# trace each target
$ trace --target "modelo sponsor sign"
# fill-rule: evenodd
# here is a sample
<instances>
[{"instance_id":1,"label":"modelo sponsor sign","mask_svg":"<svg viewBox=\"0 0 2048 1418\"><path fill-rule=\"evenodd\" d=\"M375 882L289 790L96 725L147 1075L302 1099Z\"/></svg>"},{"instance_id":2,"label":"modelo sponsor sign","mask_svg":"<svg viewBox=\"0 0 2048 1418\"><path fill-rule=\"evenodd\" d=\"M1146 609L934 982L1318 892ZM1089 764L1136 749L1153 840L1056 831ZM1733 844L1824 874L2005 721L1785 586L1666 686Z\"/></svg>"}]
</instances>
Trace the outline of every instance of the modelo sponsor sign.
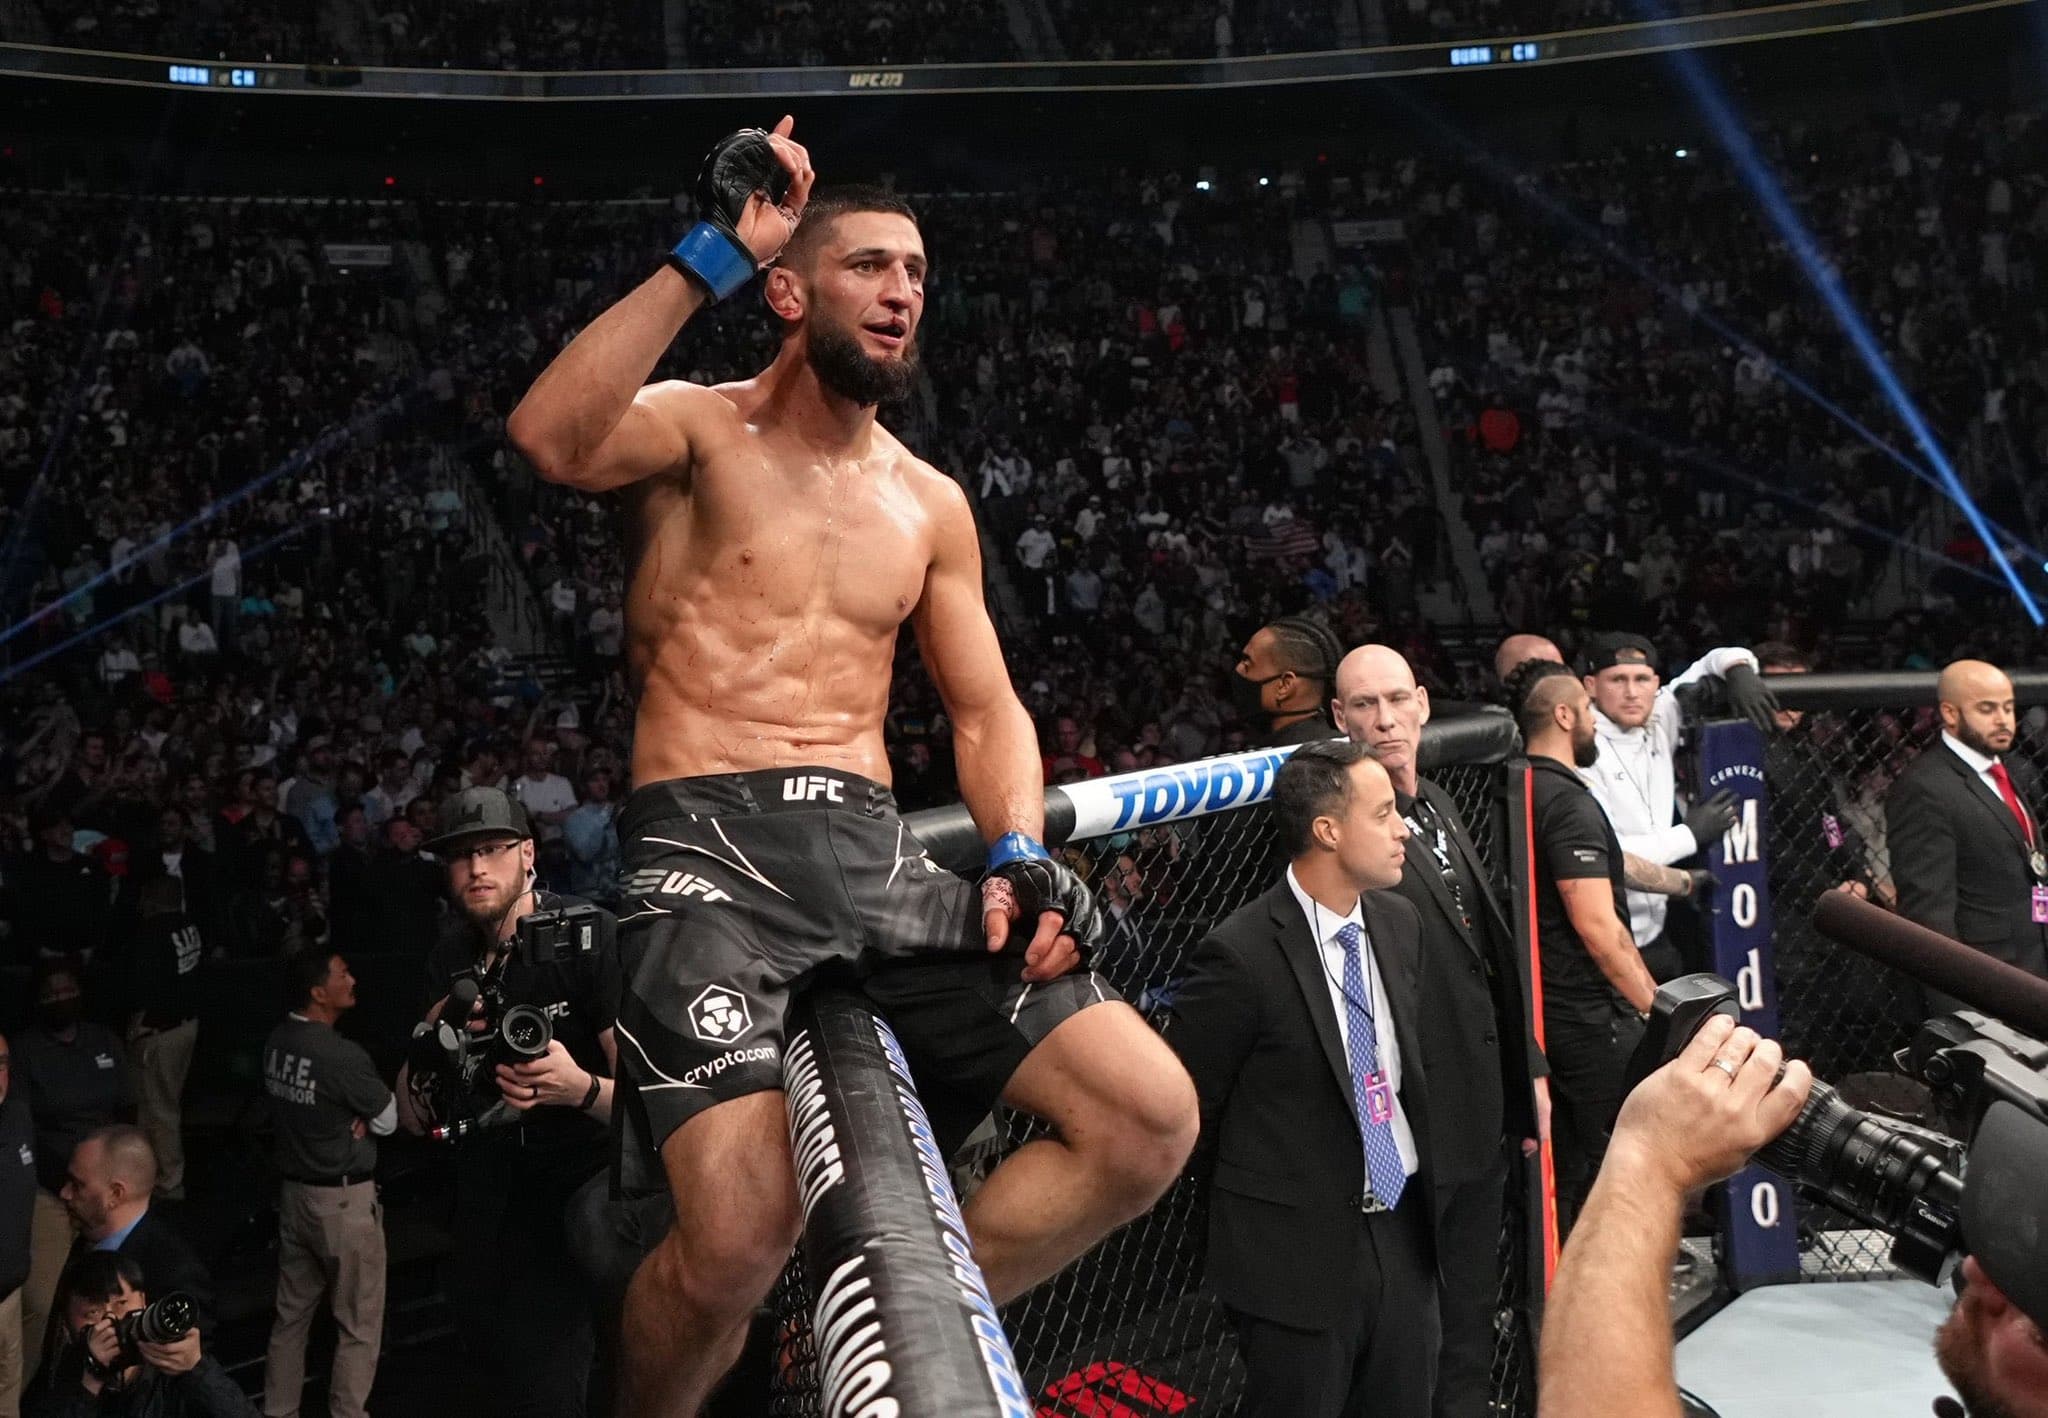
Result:
<instances>
[{"instance_id":1,"label":"modelo sponsor sign","mask_svg":"<svg viewBox=\"0 0 2048 1418\"><path fill-rule=\"evenodd\" d=\"M1769 818L1762 737L1752 725L1740 721L1707 723L1699 731L1698 758L1702 798L1726 790L1738 798L1736 822L1710 850L1710 862L1718 881L1711 921L1712 970L1736 984L1742 1022L1764 1037L1776 1038L1779 1032L1765 835ZM1730 1283L1737 1291L1798 1277L1797 1221L1789 1183L1753 1164L1722 1185L1728 1213L1726 1263Z\"/></svg>"}]
</instances>

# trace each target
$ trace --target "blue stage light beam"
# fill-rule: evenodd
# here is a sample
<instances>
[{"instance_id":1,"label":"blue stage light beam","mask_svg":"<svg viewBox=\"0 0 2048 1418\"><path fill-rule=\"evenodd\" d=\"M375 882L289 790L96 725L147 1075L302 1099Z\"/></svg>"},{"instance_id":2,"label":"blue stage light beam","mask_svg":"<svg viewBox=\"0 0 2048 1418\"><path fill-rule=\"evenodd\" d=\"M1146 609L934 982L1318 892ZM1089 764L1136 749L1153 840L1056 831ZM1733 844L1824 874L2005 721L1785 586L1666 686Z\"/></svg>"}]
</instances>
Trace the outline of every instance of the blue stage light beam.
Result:
<instances>
[{"instance_id":1,"label":"blue stage light beam","mask_svg":"<svg viewBox=\"0 0 2048 1418\"><path fill-rule=\"evenodd\" d=\"M38 609L0 633L0 645L4 645L159 550L200 527L224 511L352 438L364 422L380 417L398 401L394 400L326 433L249 482L210 503L185 520L59 598Z\"/></svg>"},{"instance_id":2,"label":"blue stage light beam","mask_svg":"<svg viewBox=\"0 0 2048 1418\"><path fill-rule=\"evenodd\" d=\"M1696 53L1679 47L1667 57L1723 142L1739 173L1790 250L1801 269L1938 478L1941 491L1958 508L1997 563L2003 578L2034 626L2044 625L2044 613L2013 569L1992 526L1968 492L1916 404L1892 368L1872 330L1848 294L1820 246Z\"/></svg>"},{"instance_id":3,"label":"blue stage light beam","mask_svg":"<svg viewBox=\"0 0 2048 1418\"><path fill-rule=\"evenodd\" d=\"M1947 496L1948 488L1938 474L1927 469L1833 401L1740 329L1703 307L1688 311L1683 307L1682 292L1645 261L1557 198L1552 197L1447 120L1391 89L1388 95L1458 148L1470 164L1491 176L1497 185L1519 197L1650 285L1675 309L1741 349L1764 360L1771 373L1798 394L1918 480ZM2048 554L1998 523L1988 524L2031 557L2048 563Z\"/></svg>"},{"instance_id":4,"label":"blue stage light beam","mask_svg":"<svg viewBox=\"0 0 2048 1418\"><path fill-rule=\"evenodd\" d=\"M210 578L211 571L208 567L193 576L68 637L64 640L0 670L0 687L35 667L88 642L116 626L175 597L184 594ZM241 554L244 564L254 561L285 543L304 534L320 519L303 519L253 546Z\"/></svg>"},{"instance_id":5,"label":"blue stage light beam","mask_svg":"<svg viewBox=\"0 0 2048 1418\"><path fill-rule=\"evenodd\" d=\"M1809 498L1790 491L1780 484L1730 465L1699 451L1680 447L1621 418L1589 408L1581 417L1589 424L1671 459L1718 475L1745 486L1771 500L1792 503L1848 530L1865 532L1908 553L1993 586L2004 584L1999 577L1939 551L1913 542L1884 527L1855 516L1842 517Z\"/></svg>"}]
</instances>

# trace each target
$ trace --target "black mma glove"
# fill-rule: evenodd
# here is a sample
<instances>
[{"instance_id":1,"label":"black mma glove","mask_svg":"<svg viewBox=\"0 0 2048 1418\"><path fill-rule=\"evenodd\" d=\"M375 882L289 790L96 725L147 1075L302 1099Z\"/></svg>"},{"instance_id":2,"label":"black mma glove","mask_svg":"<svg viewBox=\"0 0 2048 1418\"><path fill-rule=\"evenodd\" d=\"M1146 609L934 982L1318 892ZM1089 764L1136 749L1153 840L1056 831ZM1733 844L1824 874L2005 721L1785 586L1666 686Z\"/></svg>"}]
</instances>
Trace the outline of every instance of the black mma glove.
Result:
<instances>
[{"instance_id":1,"label":"black mma glove","mask_svg":"<svg viewBox=\"0 0 2048 1418\"><path fill-rule=\"evenodd\" d=\"M1776 728L1774 717L1780 707L1776 698L1757 671L1745 664L1732 667L1722 677L1730 707L1736 715L1747 719L1764 734L1774 733Z\"/></svg>"},{"instance_id":2,"label":"black mma glove","mask_svg":"<svg viewBox=\"0 0 2048 1418\"><path fill-rule=\"evenodd\" d=\"M988 850L988 875L983 882L984 910L1004 909L1019 932L1012 938L1020 944L1030 941L1042 912L1053 911L1064 919L1063 933L1072 936L1085 962L1087 951L1099 941L1102 933L1100 912L1090 888L1066 865L1050 856L1042 844L1021 832L1011 832L998 839Z\"/></svg>"},{"instance_id":3,"label":"black mma glove","mask_svg":"<svg viewBox=\"0 0 2048 1418\"><path fill-rule=\"evenodd\" d=\"M780 208L791 185L791 176L778 157L765 130L750 127L729 135L709 150L697 180L696 201L702 218L671 251L668 262L708 291L713 301L722 300L744 287L766 261L757 259L738 230L749 200L757 193Z\"/></svg>"},{"instance_id":4,"label":"black mma glove","mask_svg":"<svg viewBox=\"0 0 2048 1418\"><path fill-rule=\"evenodd\" d=\"M1710 901L1718 886L1718 879L1711 871L1704 868L1687 869L1688 886L1685 896L1690 900L1703 903Z\"/></svg>"},{"instance_id":5,"label":"black mma glove","mask_svg":"<svg viewBox=\"0 0 2048 1418\"><path fill-rule=\"evenodd\" d=\"M1683 824L1693 835L1702 850L1713 840L1725 834L1736 823L1738 811L1738 799L1731 790L1723 790L1714 796L1696 804L1684 815Z\"/></svg>"}]
</instances>

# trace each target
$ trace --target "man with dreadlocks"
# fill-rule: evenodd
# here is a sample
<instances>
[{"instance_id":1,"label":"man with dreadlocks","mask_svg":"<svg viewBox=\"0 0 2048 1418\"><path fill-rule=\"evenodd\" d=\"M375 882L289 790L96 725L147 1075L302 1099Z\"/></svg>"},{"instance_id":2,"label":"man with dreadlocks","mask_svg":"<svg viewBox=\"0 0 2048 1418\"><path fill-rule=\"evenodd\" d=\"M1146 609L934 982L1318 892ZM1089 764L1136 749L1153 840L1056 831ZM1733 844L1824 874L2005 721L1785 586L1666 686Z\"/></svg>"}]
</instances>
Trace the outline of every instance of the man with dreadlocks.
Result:
<instances>
[{"instance_id":1,"label":"man with dreadlocks","mask_svg":"<svg viewBox=\"0 0 2048 1418\"><path fill-rule=\"evenodd\" d=\"M1252 737L1261 746L1291 745L1335 737L1338 733L1329 713L1336 668L1344 653L1336 635L1319 620L1299 615L1281 617L1258 629L1243 646L1230 679L1231 700Z\"/></svg>"}]
</instances>

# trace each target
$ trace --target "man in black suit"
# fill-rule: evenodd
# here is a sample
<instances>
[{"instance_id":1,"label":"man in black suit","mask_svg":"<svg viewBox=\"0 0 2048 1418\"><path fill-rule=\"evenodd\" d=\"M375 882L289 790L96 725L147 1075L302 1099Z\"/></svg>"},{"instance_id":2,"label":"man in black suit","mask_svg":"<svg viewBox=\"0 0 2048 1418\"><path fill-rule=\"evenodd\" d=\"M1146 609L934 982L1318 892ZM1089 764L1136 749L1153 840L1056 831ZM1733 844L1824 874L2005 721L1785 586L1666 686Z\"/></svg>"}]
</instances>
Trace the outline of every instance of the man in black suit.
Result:
<instances>
[{"instance_id":1,"label":"man in black suit","mask_svg":"<svg viewBox=\"0 0 2048 1418\"><path fill-rule=\"evenodd\" d=\"M1394 784L1397 809L1409 830L1404 873L1393 891L1415 908L1420 922L1423 1003L1419 1044L1431 1083L1431 1171L1440 1215L1439 1280L1443 1335L1434 1405L1438 1418L1465 1418L1485 1412L1490 1391L1499 1277L1497 1251L1512 1145L1528 1156L1548 1134L1548 1069L1535 1042L1514 936L1455 804L1438 785L1419 775L1417 759L1431 700L1403 656L1385 645L1365 645L1349 653L1337 669L1333 718L1342 733L1369 747Z\"/></svg>"},{"instance_id":2,"label":"man in black suit","mask_svg":"<svg viewBox=\"0 0 2048 1418\"><path fill-rule=\"evenodd\" d=\"M1988 663L1963 659L1943 669L1937 690L1943 735L1893 783L1885 808L1891 867L1902 915L2037 976L2048 979L2048 859L2036 810L2039 786L2023 759L2003 760L2013 743L2016 723L2013 688L2006 674ZM1961 1007L1957 1001L1929 990L1929 1009L1939 1013Z\"/></svg>"},{"instance_id":3,"label":"man in black suit","mask_svg":"<svg viewBox=\"0 0 2048 1418\"><path fill-rule=\"evenodd\" d=\"M1424 1061L1417 1046L1423 999L1415 909L1386 890L1401 879L1408 831L1396 808L1392 782L1363 745L1335 740L1301 746L1276 776L1272 811L1291 864L1281 882L1220 924L1197 948L1166 1034L1195 1082L1214 1163L1207 1276L1235 1325L1249 1378L1244 1411L1251 1418L1422 1418L1429 1413L1437 1344L1434 1193L1421 1161L1430 1156Z\"/></svg>"},{"instance_id":4,"label":"man in black suit","mask_svg":"<svg viewBox=\"0 0 2048 1418\"><path fill-rule=\"evenodd\" d=\"M73 1151L61 1197L79 1234L70 1249L72 1258L94 1250L115 1251L140 1265L155 1293L185 1292L197 1302L201 1332L213 1331L212 1288L207 1271L185 1239L150 1203L159 1163L146 1135L137 1127L119 1123L90 1132Z\"/></svg>"}]
</instances>

